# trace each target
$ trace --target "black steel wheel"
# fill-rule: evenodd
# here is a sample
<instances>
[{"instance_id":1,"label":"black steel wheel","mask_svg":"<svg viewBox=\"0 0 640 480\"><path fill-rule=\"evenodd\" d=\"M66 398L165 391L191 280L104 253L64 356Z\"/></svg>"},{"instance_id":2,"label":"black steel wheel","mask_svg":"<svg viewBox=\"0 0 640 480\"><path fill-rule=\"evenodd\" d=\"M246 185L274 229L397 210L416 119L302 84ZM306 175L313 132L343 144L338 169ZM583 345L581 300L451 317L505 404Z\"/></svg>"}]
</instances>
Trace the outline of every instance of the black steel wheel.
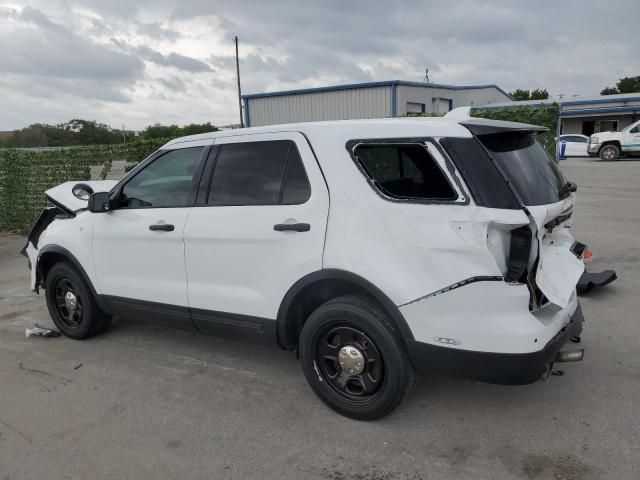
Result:
<instances>
[{"instance_id":1,"label":"black steel wheel","mask_svg":"<svg viewBox=\"0 0 640 480\"><path fill-rule=\"evenodd\" d=\"M360 295L345 295L327 302L316 309L305 322L299 340L299 351L304 374L313 390L329 407L346 416L361 420L372 420L387 415L400 403L413 378L413 370L408 358L403 341L397 333L391 320L375 301Z\"/></svg>"},{"instance_id":2,"label":"black steel wheel","mask_svg":"<svg viewBox=\"0 0 640 480\"><path fill-rule=\"evenodd\" d=\"M66 277L58 277L53 287L55 299L56 316L63 322L68 329L75 330L81 325L83 314L83 301L78 291L78 287L73 284L72 280Z\"/></svg>"},{"instance_id":3,"label":"black steel wheel","mask_svg":"<svg viewBox=\"0 0 640 480\"><path fill-rule=\"evenodd\" d=\"M329 327L316 338L316 363L324 380L337 392L349 398L354 402L367 401L378 391L384 380L384 367L382 357L374 342L364 333L351 326L345 325Z\"/></svg>"},{"instance_id":4,"label":"black steel wheel","mask_svg":"<svg viewBox=\"0 0 640 480\"><path fill-rule=\"evenodd\" d=\"M61 262L53 265L46 274L45 285L45 294L50 315L57 328L66 336L76 339L84 339L103 332L111 325L111 317L100 310L93 294L83 277L72 265L65 262Z\"/></svg>"}]
</instances>

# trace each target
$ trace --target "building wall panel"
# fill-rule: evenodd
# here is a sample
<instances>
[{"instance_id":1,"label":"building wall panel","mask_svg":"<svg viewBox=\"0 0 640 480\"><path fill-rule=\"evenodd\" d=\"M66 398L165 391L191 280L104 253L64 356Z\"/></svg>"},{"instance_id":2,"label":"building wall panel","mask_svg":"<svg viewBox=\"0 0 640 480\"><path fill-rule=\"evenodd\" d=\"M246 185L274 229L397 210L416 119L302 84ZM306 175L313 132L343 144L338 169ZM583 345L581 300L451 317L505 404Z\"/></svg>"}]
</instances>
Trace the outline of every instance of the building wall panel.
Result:
<instances>
[{"instance_id":1,"label":"building wall panel","mask_svg":"<svg viewBox=\"0 0 640 480\"><path fill-rule=\"evenodd\" d=\"M326 120L377 118L391 117L391 86L363 88L274 96L256 97L248 99L250 122L251 126Z\"/></svg>"}]
</instances>

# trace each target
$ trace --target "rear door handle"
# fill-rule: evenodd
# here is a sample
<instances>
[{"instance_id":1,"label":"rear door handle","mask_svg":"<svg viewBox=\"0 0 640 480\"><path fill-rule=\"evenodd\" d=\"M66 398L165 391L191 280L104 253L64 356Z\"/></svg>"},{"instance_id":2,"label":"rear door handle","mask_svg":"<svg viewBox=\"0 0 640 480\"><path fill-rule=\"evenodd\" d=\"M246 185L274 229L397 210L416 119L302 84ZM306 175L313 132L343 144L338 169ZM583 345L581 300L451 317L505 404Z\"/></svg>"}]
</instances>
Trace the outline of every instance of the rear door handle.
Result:
<instances>
[{"instance_id":1,"label":"rear door handle","mask_svg":"<svg viewBox=\"0 0 640 480\"><path fill-rule=\"evenodd\" d=\"M149 225L149 230L154 231L173 231L174 229L174 225L172 224L151 224L153 225Z\"/></svg>"},{"instance_id":2,"label":"rear door handle","mask_svg":"<svg viewBox=\"0 0 640 480\"><path fill-rule=\"evenodd\" d=\"M273 228L276 231L287 231L306 232L310 230L310 224L306 223L294 223L292 224L275 224Z\"/></svg>"}]
</instances>

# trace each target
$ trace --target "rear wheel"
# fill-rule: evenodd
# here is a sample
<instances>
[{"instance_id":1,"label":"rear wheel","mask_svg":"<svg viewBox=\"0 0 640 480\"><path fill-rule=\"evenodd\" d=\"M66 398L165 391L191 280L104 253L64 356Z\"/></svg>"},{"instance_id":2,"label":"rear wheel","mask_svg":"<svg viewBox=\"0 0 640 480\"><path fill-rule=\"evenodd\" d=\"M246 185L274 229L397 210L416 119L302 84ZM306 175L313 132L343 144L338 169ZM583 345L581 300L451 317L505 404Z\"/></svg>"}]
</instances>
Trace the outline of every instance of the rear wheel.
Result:
<instances>
[{"instance_id":1,"label":"rear wheel","mask_svg":"<svg viewBox=\"0 0 640 480\"><path fill-rule=\"evenodd\" d=\"M54 264L47 274L45 285L45 295L50 316L57 327L64 335L76 339L85 339L103 332L111 325L111 317L100 310L94 297L85 281L73 266L65 262Z\"/></svg>"},{"instance_id":2,"label":"rear wheel","mask_svg":"<svg viewBox=\"0 0 640 480\"><path fill-rule=\"evenodd\" d=\"M618 146L612 144L610 145L606 145L601 148L599 154L601 160L606 161L614 161L618 159L620 154L620 150Z\"/></svg>"},{"instance_id":3,"label":"rear wheel","mask_svg":"<svg viewBox=\"0 0 640 480\"><path fill-rule=\"evenodd\" d=\"M357 295L346 295L327 302L316 309L304 325L299 342L300 357L305 376L312 389L329 407L346 416L361 420L373 420L387 415L400 403L413 379L413 371L402 340L395 330L391 321L376 303L366 297Z\"/></svg>"}]
</instances>

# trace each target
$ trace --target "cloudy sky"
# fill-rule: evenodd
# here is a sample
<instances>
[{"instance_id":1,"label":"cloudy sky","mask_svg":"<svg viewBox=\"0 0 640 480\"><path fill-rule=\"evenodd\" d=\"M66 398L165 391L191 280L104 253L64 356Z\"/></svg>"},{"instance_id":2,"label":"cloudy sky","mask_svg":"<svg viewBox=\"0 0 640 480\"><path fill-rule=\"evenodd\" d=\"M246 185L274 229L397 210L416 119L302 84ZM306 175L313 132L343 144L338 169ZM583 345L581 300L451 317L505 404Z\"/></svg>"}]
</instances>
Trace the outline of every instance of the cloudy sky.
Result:
<instances>
[{"instance_id":1,"label":"cloudy sky","mask_svg":"<svg viewBox=\"0 0 640 480\"><path fill-rule=\"evenodd\" d=\"M518 88L548 88L552 94L592 95L626 75L640 75L637 31L640 7L638 0L606 1L567 0L558 2L456 0L426 1L271 0L267 1L163 0L0 0L0 97L2 104L0 130L19 128L35 122L57 123L74 118L92 119L136 130L155 122L181 124L210 121L218 126L238 122L233 37L239 35L243 93L250 93L352 82L398 79L421 81L428 66L432 82L458 84L495 83L509 91Z\"/></svg>"}]
</instances>

